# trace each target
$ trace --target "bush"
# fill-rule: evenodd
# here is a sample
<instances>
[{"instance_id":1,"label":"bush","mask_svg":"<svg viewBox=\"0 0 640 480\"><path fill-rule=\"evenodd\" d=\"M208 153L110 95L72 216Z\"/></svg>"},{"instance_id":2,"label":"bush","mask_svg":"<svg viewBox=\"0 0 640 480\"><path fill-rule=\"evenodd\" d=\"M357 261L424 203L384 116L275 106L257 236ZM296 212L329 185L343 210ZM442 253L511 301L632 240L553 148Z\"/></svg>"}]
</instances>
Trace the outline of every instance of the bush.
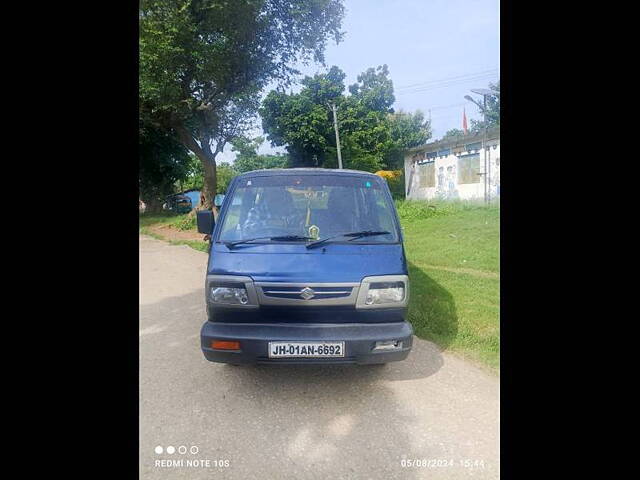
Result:
<instances>
[{"instance_id":1,"label":"bush","mask_svg":"<svg viewBox=\"0 0 640 480\"><path fill-rule=\"evenodd\" d=\"M387 170L380 170L374 173L386 180L393 198L396 200L401 200L405 198L405 191L404 170L397 170L393 171Z\"/></svg>"},{"instance_id":2,"label":"bush","mask_svg":"<svg viewBox=\"0 0 640 480\"><path fill-rule=\"evenodd\" d=\"M196 227L196 216L194 215L187 214L179 217L173 222L172 221L173 226L179 230L185 231L186 230L194 230Z\"/></svg>"},{"instance_id":3,"label":"bush","mask_svg":"<svg viewBox=\"0 0 640 480\"><path fill-rule=\"evenodd\" d=\"M401 200L396 200L396 207L401 220L409 220L425 218L438 217L454 214L461 211L474 210L488 208L500 208L494 205L487 207L480 201L431 201Z\"/></svg>"}]
</instances>

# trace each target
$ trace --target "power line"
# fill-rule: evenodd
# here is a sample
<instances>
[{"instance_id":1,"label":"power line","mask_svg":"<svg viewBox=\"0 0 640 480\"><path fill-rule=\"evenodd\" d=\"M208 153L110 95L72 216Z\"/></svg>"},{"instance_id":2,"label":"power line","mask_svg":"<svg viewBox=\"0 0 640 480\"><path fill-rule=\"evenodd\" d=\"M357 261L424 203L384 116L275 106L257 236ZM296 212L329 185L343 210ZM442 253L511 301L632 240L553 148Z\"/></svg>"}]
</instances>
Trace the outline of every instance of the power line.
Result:
<instances>
[{"instance_id":1,"label":"power line","mask_svg":"<svg viewBox=\"0 0 640 480\"><path fill-rule=\"evenodd\" d=\"M430 110L444 110L457 107L464 106L468 104L464 103L460 103L442 106L431 107Z\"/></svg>"},{"instance_id":2,"label":"power line","mask_svg":"<svg viewBox=\"0 0 640 480\"><path fill-rule=\"evenodd\" d=\"M494 73L498 73L499 69L495 69L487 70L471 73L438 79L426 81L408 85L402 86L397 87L398 90L409 89L425 86L436 83L447 82L453 80L460 80L468 77L472 77L480 75L484 75Z\"/></svg>"},{"instance_id":3,"label":"power line","mask_svg":"<svg viewBox=\"0 0 640 480\"><path fill-rule=\"evenodd\" d=\"M431 116L431 111L438 110L447 110L462 107L469 104L463 102L461 103L431 107L427 109L429 116L429 120L434 119L445 118L449 118L458 114L452 114Z\"/></svg>"},{"instance_id":4,"label":"power line","mask_svg":"<svg viewBox=\"0 0 640 480\"><path fill-rule=\"evenodd\" d=\"M426 86L430 84L445 82L453 80L464 79L462 78L492 73L496 73L500 70L497 67L492 69L479 71L477 72L458 75L456 76L446 77L439 79L431 80L408 85L400 86L396 87L396 91L397 90L411 89L417 87Z\"/></svg>"},{"instance_id":5,"label":"power line","mask_svg":"<svg viewBox=\"0 0 640 480\"><path fill-rule=\"evenodd\" d=\"M432 87L413 90L414 91L399 92L395 94L399 96L404 95L427 92L438 89L462 85L466 83L471 83L485 81L491 81L492 79L499 80L499 77L487 76L481 77L472 78L463 82L459 82L437 85Z\"/></svg>"},{"instance_id":6,"label":"power line","mask_svg":"<svg viewBox=\"0 0 640 480\"><path fill-rule=\"evenodd\" d=\"M419 93L452 86L460 85L466 83L474 82L484 80L489 80L493 78L499 78L499 74L491 74L479 75L475 77L471 77L464 79L454 81L444 82L439 84L435 84L427 86L404 91L395 93L398 95L404 95L414 93Z\"/></svg>"},{"instance_id":7,"label":"power line","mask_svg":"<svg viewBox=\"0 0 640 480\"><path fill-rule=\"evenodd\" d=\"M458 117L462 118L462 116L460 112L457 113L444 115L442 115L431 117L434 119L432 120L436 120L445 119ZM472 119L470 116L468 118Z\"/></svg>"}]
</instances>

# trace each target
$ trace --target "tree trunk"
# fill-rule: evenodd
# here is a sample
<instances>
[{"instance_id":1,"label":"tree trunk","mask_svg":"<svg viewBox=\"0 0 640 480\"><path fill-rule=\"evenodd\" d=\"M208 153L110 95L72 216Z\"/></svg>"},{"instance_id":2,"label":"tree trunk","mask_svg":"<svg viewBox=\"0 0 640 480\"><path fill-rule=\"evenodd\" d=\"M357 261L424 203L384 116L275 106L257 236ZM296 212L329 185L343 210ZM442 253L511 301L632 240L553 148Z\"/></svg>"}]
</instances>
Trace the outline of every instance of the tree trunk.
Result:
<instances>
[{"instance_id":1,"label":"tree trunk","mask_svg":"<svg viewBox=\"0 0 640 480\"><path fill-rule=\"evenodd\" d=\"M217 212L213 205L213 199L217 192L217 176L215 158L217 154L221 150L218 144L214 153L210 147L210 137L204 136L199 139L200 145L195 140L189 131L182 126L175 127L178 137L185 146L198 157L202 164L204 171L204 183L201 198L200 209L208 209L213 211L215 217L217 218Z\"/></svg>"},{"instance_id":2,"label":"tree trunk","mask_svg":"<svg viewBox=\"0 0 640 480\"><path fill-rule=\"evenodd\" d=\"M201 204L201 208L206 209L213 209L213 198L215 197L217 188L217 172L214 158L210 160L206 157L206 161L199 157L202 162L204 170L204 182L202 191L204 198L204 204Z\"/></svg>"},{"instance_id":3,"label":"tree trunk","mask_svg":"<svg viewBox=\"0 0 640 480\"><path fill-rule=\"evenodd\" d=\"M162 213L162 206L164 202L160 199L156 198L143 198L142 201L146 204L145 214L154 213Z\"/></svg>"}]
</instances>

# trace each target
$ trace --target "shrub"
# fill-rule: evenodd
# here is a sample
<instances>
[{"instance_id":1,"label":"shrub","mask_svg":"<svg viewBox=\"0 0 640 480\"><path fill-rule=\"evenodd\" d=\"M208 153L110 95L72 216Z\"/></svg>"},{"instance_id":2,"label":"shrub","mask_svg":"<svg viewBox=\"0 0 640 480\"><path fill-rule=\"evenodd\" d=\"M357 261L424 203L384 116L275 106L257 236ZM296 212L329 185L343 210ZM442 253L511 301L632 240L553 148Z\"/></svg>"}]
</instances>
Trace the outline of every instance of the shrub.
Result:
<instances>
[{"instance_id":1,"label":"shrub","mask_svg":"<svg viewBox=\"0 0 640 480\"><path fill-rule=\"evenodd\" d=\"M383 178L387 181L392 197L396 200L400 200L405 198L405 193L404 170L380 170L374 173Z\"/></svg>"},{"instance_id":2,"label":"shrub","mask_svg":"<svg viewBox=\"0 0 640 480\"><path fill-rule=\"evenodd\" d=\"M172 221L173 226L179 230L185 231L186 230L194 230L196 227L196 216L194 215L187 214L179 217L173 222Z\"/></svg>"},{"instance_id":3,"label":"shrub","mask_svg":"<svg viewBox=\"0 0 640 480\"><path fill-rule=\"evenodd\" d=\"M488 208L500 208L494 205L487 207L480 201L432 201L400 200L396 200L396 207L401 220L409 220L425 218L438 217L449 215L462 211L473 210Z\"/></svg>"}]
</instances>

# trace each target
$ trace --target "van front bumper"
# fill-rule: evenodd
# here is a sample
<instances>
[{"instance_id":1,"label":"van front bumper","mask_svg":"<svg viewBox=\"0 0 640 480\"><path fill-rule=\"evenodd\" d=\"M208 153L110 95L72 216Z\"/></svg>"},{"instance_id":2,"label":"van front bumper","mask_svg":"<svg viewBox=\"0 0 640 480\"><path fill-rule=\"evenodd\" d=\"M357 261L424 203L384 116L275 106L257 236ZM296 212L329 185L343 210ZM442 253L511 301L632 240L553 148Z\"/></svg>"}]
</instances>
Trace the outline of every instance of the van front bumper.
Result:
<instances>
[{"instance_id":1,"label":"van front bumper","mask_svg":"<svg viewBox=\"0 0 640 480\"><path fill-rule=\"evenodd\" d=\"M237 364L271 363L286 364L373 364L404 360L411 350L413 330L409 322L379 323L319 324L281 324L225 323L206 321L201 330L201 347L206 359L213 362ZM268 344L273 341L312 342L327 341L344 342L345 348L344 357L310 358L268 358ZM211 346L213 340L232 341L240 341L240 351L213 350ZM402 347L391 351L374 351L375 342L397 340L402 341Z\"/></svg>"}]
</instances>

